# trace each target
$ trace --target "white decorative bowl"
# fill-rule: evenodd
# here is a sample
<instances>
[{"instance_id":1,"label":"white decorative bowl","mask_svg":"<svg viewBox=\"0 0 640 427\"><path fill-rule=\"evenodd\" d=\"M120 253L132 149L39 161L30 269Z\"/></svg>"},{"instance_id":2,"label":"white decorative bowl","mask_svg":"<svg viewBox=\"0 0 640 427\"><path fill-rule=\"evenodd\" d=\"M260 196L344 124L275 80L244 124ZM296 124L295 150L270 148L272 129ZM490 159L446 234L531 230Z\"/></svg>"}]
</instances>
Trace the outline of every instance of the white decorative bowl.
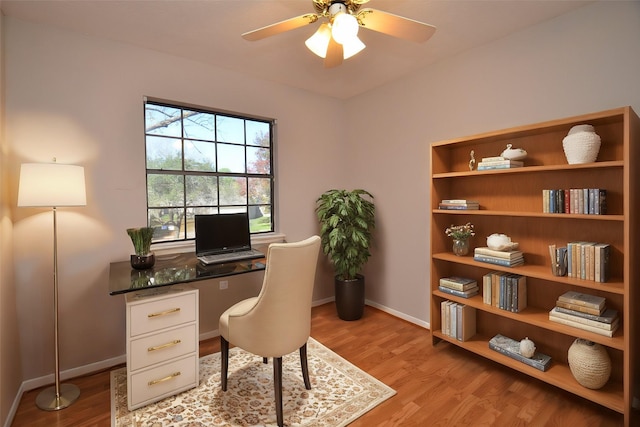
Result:
<instances>
[{"instance_id":1,"label":"white decorative bowl","mask_svg":"<svg viewBox=\"0 0 640 427\"><path fill-rule=\"evenodd\" d=\"M503 251L509 251L514 250L518 247L518 243L512 242L510 237L503 234L494 233L487 238L487 245L490 249L494 250Z\"/></svg>"},{"instance_id":2,"label":"white decorative bowl","mask_svg":"<svg viewBox=\"0 0 640 427\"><path fill-rule=\"evenodd\" d=\"M521 160L527 157L527 153L524 149L518 148L512 148L512 144L507 144L506 149L501 153L501 157L511 160Z\"/></svg>"}]
</instances>

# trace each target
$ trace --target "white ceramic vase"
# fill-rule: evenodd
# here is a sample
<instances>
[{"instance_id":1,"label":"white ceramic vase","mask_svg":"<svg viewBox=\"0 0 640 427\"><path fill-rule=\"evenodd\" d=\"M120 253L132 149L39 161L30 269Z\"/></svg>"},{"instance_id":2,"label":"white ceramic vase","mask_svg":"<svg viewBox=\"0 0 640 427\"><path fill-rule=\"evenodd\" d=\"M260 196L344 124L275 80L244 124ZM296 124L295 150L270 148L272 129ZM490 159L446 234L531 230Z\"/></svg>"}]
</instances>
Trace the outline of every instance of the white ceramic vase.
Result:
<instances>
[{"instance_id":1,"label":"white ceramic vase","mask_svg":"<svg viewBox=\"0 0 640 427\"><path fill-rule=\"evenodd\" d=\"M601 144L601 137L595 133L593 126L585 124L572 127L568 134L563 140L563 147L568 164L577 164L595 162L597 158Z\"/></svg>"}]
</instances>

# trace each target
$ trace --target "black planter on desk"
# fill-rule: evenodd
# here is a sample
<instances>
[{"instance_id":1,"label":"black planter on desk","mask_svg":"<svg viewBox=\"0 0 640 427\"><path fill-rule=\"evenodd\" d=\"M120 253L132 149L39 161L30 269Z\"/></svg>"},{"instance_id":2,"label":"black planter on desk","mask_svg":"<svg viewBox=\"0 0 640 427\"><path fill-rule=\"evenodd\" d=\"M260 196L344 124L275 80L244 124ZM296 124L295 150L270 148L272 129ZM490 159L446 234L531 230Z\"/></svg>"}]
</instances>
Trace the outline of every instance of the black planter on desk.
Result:
<instances>
[{"instance_id":1,"label":"black planter on desk","mask_svg":"<svg viewBox=\"0 0 640 427\"><path fill-rule=\"evenodd\" d=\"M134 255L136 254L131 255L130 260L132 268L140 270L148 269L153 267L155 263L155 255L152 253L145 255Z\"/></svg>"}]
</instances>

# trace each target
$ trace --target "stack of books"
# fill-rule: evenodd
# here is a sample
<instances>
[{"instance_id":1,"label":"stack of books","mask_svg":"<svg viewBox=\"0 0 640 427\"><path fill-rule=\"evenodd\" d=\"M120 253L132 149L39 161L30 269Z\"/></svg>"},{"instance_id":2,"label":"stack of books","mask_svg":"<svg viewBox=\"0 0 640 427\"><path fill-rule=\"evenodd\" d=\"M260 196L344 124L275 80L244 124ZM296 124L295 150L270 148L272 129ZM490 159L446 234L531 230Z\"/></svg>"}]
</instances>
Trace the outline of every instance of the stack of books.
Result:
<instances>
[{"instance_id":1,"label":"stack of books","mask_svg":"<svg viewBox=\"0 0 640 427\"><path fill-rule=\"evenodd\" d=\"M476 334L476 309L470 306L453 302L448 300L441 303L441 313L442 333L460 341L467 341Z\"/></svg>"},{"instance_id":2,"label":"stack of books","mask_svg":"<svg viewBox=\"0 0 640 427\"><path fill-rule=\"evenodd\" d=\"M475 280L467 278L455 276L444 277L439 280L439 290L446 293L464 298L469 298L478 294L479 292L479 288Z\"/></svg>"},{"instance_id":3,"label":"stack of books","mask_svg":"<svg viewBox=\"0 0 640 427\"><path fill-rule=\"evenodd\" d=\"M575 241L567 243L567 273L568 277L590 280L603 283L608 281L609 277L609 262L611 251L610 245L606 243Z\"/></svg>"},{"instance_id":4,"label":"stack of books","mask_svg":"<svg viewBox=\"0 0 640 427\"><path fill-rule=\"evenodd\" d=\"M592 188L574 188L570 189L542 189L543 207L543 213L562 213L579 214L602 215L607 214L607 203L606 199L607 193L606 189Z\"/></svg>"},{"instance_id":5,"label":"stack of books","mask_svg":"<svg viewBox=\"0 0 640 427\"><path fill-rule=\"evenodd\" d=\"M520 352L520 342L497 333L489 342L489 348L500 353L533 367L541 371L546 371L551 363L551 357L536 351L532 357L528 358L523 356Z\"/></svg>"},{"instance_id":6,"label":"stack of books","mask_svg":"<svg viewBox=\"0 0 640 427\"><path fill-rule=\"evenodd\" d=\"M479 210L479 202L471 200L461 199L443 199L439 204L439 209L452 210Z\"/></svg>"},{"instance_id":7,"label":"stack of books","mask_svg":"<svg viewBox=\"0 0 640 427\"><path fill-rule=\"evenodd\" d=\"M488 247L479 247L474 249L474 260L487 263L509 267L517 266L524 264L523 252L519 250L503 251L493 250Z\"/></svg>"},{"instance_id":8,"label":"stack of books","mask_svg":"<svg viewBox=\"0 0 640 427\"><path fill-rule=\"evenodd\" d=\"M527 307L527 293L526 276L496 271L487 274L483 276L483 303L505 310L513 312L519 312L523 310Z\"/></svg>"},{"instance_id":9,"label":"stack of books","mask_svg":"<svg viewBox=\"0 0 640 427\"><path fill-rule=\"evenodd\" d=\"M524 163L519 160L512 160L499 156L495 157L488 157L482 158L481 162L478 165L477 170L507 169L512 168L522 167Z\"/></svg>"},{"instance_id":10,"label":"stack of books","mask_svg":"<svg viewBox=\"0 0 640 427\"><path fill-rule=\"evenodd\" d=\"M558 323L563 324L605 336L612 337L619 325L619 318L617 310L606 308L606 298L593 295L581 293L574 291L568 291L559 297L556 303L556 307L549 312L549 320Z\"/></svg>"}]
</instances>

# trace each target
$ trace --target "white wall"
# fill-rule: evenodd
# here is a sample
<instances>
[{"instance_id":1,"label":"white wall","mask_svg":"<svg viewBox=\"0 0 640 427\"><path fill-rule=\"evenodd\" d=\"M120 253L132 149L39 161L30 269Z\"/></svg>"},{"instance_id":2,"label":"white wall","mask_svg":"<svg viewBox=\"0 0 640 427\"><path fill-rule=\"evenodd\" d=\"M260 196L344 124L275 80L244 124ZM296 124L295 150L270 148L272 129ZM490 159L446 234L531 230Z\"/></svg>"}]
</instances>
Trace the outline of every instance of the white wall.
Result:
<instances>
[{"instance_id":1,"label":"white wall","mask_svg":"<svg viewBox=\"0 0 640 427\"><path fill-rule=\"evenodd\" d=\"M429 322L428 292L429 262L429 146L430 142L629 105L640 115L640 2L599 2L432 66L427 69L347 102L348 130L347 139L350 143L353 171L351 179L354 187L363 186L376 196L378 215L377 248L365 272L367 279L367 298L401 313L409 318Z\"/></svg>"},{"instance_id":2,"label":"white wall","mask_svg":"<svg viewBox=\"0 0 640 427\"><path fill-rule=\"evenodd\" d=\"M143 96L150 96L277 119L276 167L278 176L277 227L291 242L319 232L314 212L315 200L323 190L344 180L339 157L344 133L341 114L342 104L337 101L151 51L6 18L6 79L7 140L12 152L10 181L14 222L17 299L24 380L37 379L53 372L52 233L51 212L45 209L15 208L19 163L30 161L70 163L84 165L87 181L87 207L58 209L58 252L59 258L61 367L62 371L120 357L125 353L124 297L108 295L108 270L110 261L126 260L133 249L125 228L146 224ZM201 334L216 330L221 310L236 300L256 294L261 282L261 273L230 278L228 291L216 290L217 282L203 282L197 285L201 290ZM331 271L324 271L314 293L315 300L332 296ZM318 131L317 117L323 117L334 126Z\"/></svg>"}]
</instances>

